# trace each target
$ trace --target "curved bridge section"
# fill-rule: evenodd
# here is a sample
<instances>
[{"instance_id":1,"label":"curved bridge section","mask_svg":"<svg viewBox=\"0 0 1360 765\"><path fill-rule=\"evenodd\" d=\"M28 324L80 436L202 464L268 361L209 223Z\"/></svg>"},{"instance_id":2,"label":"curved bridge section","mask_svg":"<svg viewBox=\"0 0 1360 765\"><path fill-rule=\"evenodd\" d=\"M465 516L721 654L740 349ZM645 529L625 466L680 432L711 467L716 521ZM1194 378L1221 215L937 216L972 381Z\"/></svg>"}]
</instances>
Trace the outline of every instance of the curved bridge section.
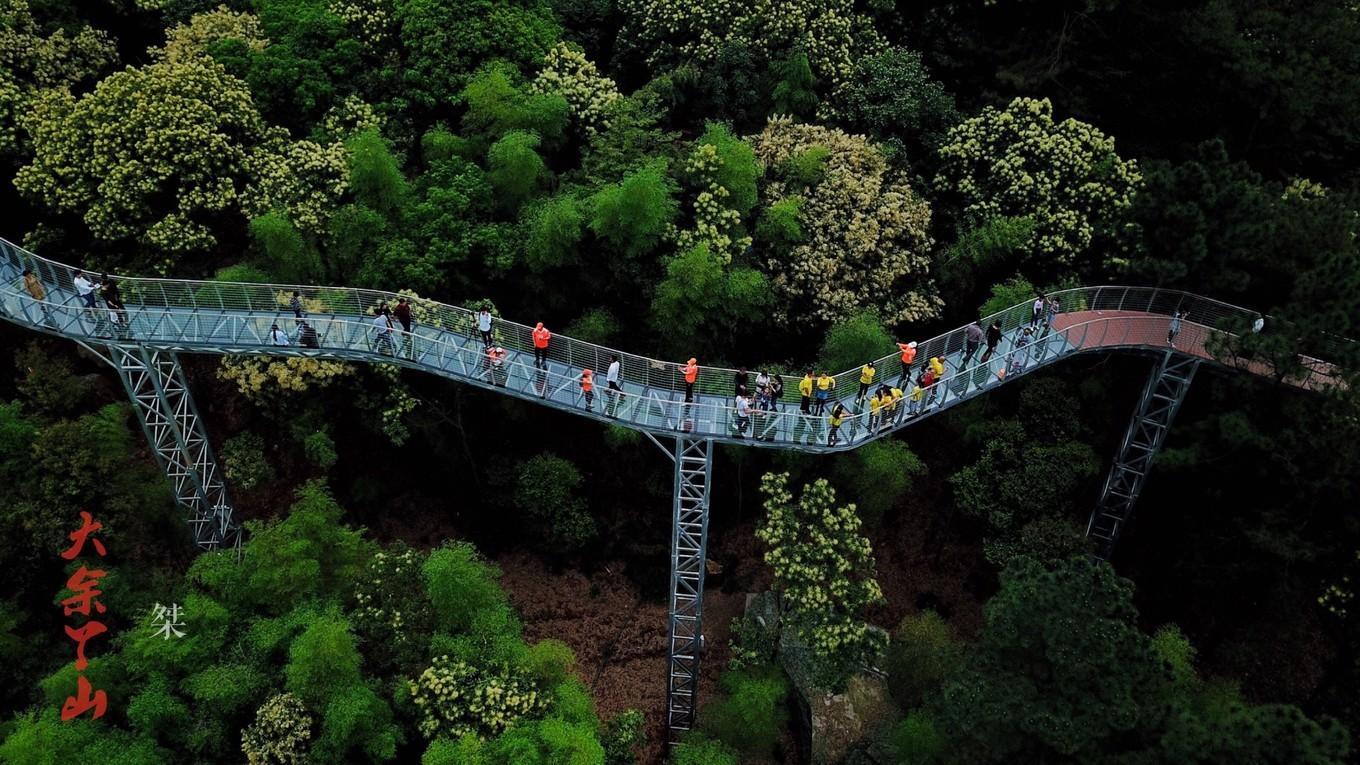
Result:
<instances>
[{"instance_id":1,"label":"curved bridge section","mask_svg":"<svg viewBox=\"0 0 1360 765\"><path fill-rule=\"evenodd\" d=\"M428 300L413 299L415 323L410 333L398 329L385 339L372 324L373 310L383 302L394 306L400 294L334 287L115 277L126 306L124 325L114 325L101 300L99 309L85 309L73 286L74 267L48 260L0 239L0 316L29 328L91 344L169 352L315 357L406 366L582 416L656 434L813 452L847 451L1075 353L1108 350L1173 351L1221 364L1211 349L1231 337L1228 327L1249 327L1257 313L1181 291L1115 286L1085 287L1054 293L1062 309L1051 325L1037 324L1028 345L1017 342L1031 321L1030 304L1019 305L983 320L984 327L1000 320L1004 339L985 362L984 347L967 359L964 328L918 342L917 367L933 357L945 359L946 375L926 390L920 404L907 401L874 428L866 405L855 405L860 369L837 372L832 399L848 407L833 446L826 417L804 414L799 408L798 373L784 375L784 398L771 410L753 410L744 422L735 407L735 371L701 364L691 401L686 401L682 364L645 357L554 334L544 364L535 364L530 327L498 318L493 322L493 342L507 351L502 358L491 358L484 349L473 311ZM1308 389L1326 384L1334 376L1330 365L1304 358L1305 376L1290 382ZM875 387L902 379L901 364L895 353L876 360ZM46 300L36 301L26 292L19 274L31 268L46 289ZM622 367L622 392L607 391L604 372L616 356ZM1186 313L1174 350L1166 339L1173 312ZM315 331L316 347L303 347L299 331L302 321ZM587 368L594 373L593 397L586 397L580 377ZM288 306L294 291L300 293L304 311L300 320ZM1272 374L1265 365L1227 362L1255 374ZM270 329L278 326L289 344L277 345Z\"/></svg>"}]
</instances>

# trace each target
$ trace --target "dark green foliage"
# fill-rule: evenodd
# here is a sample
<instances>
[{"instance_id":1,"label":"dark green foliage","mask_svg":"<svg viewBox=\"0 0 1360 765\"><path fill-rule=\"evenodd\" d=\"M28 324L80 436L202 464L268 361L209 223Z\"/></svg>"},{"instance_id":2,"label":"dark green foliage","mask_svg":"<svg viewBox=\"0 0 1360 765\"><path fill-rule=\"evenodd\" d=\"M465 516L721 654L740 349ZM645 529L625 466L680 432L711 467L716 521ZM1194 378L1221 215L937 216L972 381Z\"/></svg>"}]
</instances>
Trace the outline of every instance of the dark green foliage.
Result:
<instances>
[{"instance_id":1,"label":"dark green foliage","mask_svg":"<svg viewBox=\"0 0 1360 765\"><path fill-rule=\"evenodd\" d=\"M525 462L520 470L514 493L514 502L531 522L533 530L549 551L560 553L576 552L593 539L596 533L595 523L588 511L586 502L578 494L583 478L571 461L549 454L540 454Z\"/></svg>"},{"instance_id":2,"label":"dark green foliage","mask_svg":"<svg viewBox=\"0 0 1360 765\"><path fill-rule=\"evenodd\" d=\"M871 528L878 525L886 513L906 497L914 483L926 476L926 466L904 442L893 440L878 440L869 443L838 459L836 465L836 476L840 485L854 488L857 510L862 520Z\"/></svg>"},{"instance_id":3,"label":"dark green foliage","mask_svg":"<svg viewBox=\"0 0 1360 765\"><path fill-rule=\"evenodd\" d=\"M394 5L401 41L407 52L406 67L402 75L403 94L415 105L424 109L437 109L457 102L473 70L483 62L500 58L525 71L538 64L560 32L548 3L535 0L398 0Z\"/></svg>"},{"instance_id":4,"label":"dark green foliage","mask_svg":"<svg viewBox=\"0 0 1360 765\"><path fill-rule=\"evenodd\" d=\"M815 88L817 83L812 73L806 54L799 50L775 69L779 79L772 94L773 114L809 117L815 112L818 101Z\"/></svg>"},{"instance_id":5,"label":"dark green foliage","mask_svg":"<svg viewBox=\"0 0 1360 765\"><path fill-rule=\"evenodd\" d=\"M640 710L630 709L619 714L609 721L602 741L605 752L605 765L636 765L637 761L636 748L644 742L645 736L643 730L644 716Z\"/></svg>"},{"instance_id":6,"label":"dark green foliage","mask_svg":"<svg viewBox=\"0 0 1360 765\"><path fill-rule=\"evenodd\" d=\"M505 598L497 583L500 573L496 567L481 560L472 546L466 543L449 543L431 552L422 567L427 592L434 610L436 626L450 632L463 632L473 627L479 611L503 606Z\"/></svg>"},{"instance_id":7,"label":"dark green foliage","mask_svg":"<svg viewBox=\"0 0 1360 765\"><path fill-rule=\"evenodd\" d=\"M262 255L261 265L269 275L283 283L305 283L321 275L320 265L315 254L287 215L281 212L271 212L250 220L250 230ZM232 281L250 281L233 277Z\"/></svg>"},{"instance_id":8,"label":"dark green foliage","mask_svg":"<svg viewBox=\"0 0 1360 765\"><path fill-rule=\"evenodd\" d=\"M739 765L739 755L724 743L707 737L701 733L693 733L686 737L683 742L672 749L670 761L673 765Z\"/></svg>"},{"instance_id":9,"label":"dark green foliage","mask_svg":"<svg viewBox=\"0 0 1360 765\"><path fill-rule=\"evenodd\" d=\"M894 728L892 737L899 765L929 765L938 762L948 747L948 743L929 716L918 710L913 710Z\"/></svg>"},{"instance_id":10,"label":"dark green foliage","mask_svg":"<svg viewBox=\"0 0 1360 765\"><path fill-rule=\"evenodd\" d=\"M386 215L393 215L403 206L408 189L398 161L387 144L376 131L368 131L355 136L345 143L349 154L350 175L349 183L355 197L361 204Z\"/></svg>"},{"instance_id":11,"label":"dark green foliage","mask_svg":"<svg viewBox=\"0 0 1360 765\"><path fill-rule=\"evenodd\" d=\"M884 329L877 316L869 312L862 312L833 326L827 333L818 357L823 369L833 372L859 367L869 361L875 361L893 351L895 347L893 340Z\"/></svg>"},{"instance_id":12,"label":"dark green foliage","mask_svg":"<svg viewBox=\"0 0 1360 765\"><path fill-rule=\"evenodd\" d=\"M683 353L685 348L692 348L702 336L732 338L741 318L755 314L769 302L768 282L763 274L749 267L725 267L711 252L706 242L700 244L666 261L666 278L658 285L651 305L652 323L677 353Z\"/></svg>"},{"instance_id":13,"label":"dark green foliage","mask_svg":"<svg viewBox=\"0 0 1360 765\"><path fill-rule=\"evenodd\" d=\"M894 47L857 60L851 83L837 94L844 121L853 132L864 132L881 141L892 141L910 152L907 160L918 159L940 143L945 133L959 118L954 99L939 82L931 78L920 53L906 48Z\"/></svg>"},{"instance_id":14,"label":"dark green foliage","mask_svg":"<svg viewBox=\"0 0 1360 765\"><path fill-rule=\"evenodd\" d=\"M352 92L363 57L360 42L349 35L342 20L330 11L325 0L257 0L255 7L264 34L271 42L262 51L248 53L243 62L240 58L241 48L216 47L213 52L225 52L227 62L240 61L246 68L245 77L261 110L273 123L287 126L302 134L344 93Z\"/></svg>"},{"instance_id":15,"label":"dark green foliage","mask_svg":"<svg viewBox=\"0 0 1360 765\"><path fill-rule=\"evenodd\" d=\"M964 648L950 626L936 612L928 610L905 618L893 634L886 655L884 668L888 675L888 686L894 700L904 709L914 709L961 666Z\"/></svg>"},{"instance_id":16,"label":"dark green foliage","mask_svg":"<svg viewBox=\"0 0 1360 765\"><path fill-rule=\"evenodd\" d=\"M617 252L633 257L649 252L657 245L668 224L674 220L679 208L674 198L674 185L665 174L667 164L663 161L654 161L632 173L619 183L604 187L591 198L590 229Z\"/></svg>"},{"instance_id":17,"label":"dark green foliage","mask_svg":"<svg viewBox=\"0 0 1360 765\"><path fill-rule=\"evenodd\" d=\"M585 215L579 200L571 194L559 194L526 209L524 214L526 231L525 260L531 270L542 271L557 267L575 265L578 259L577 247L584 233Z\"/></svg>"},{"instance_id":18,"label":"dark green foliage","mask_svg":"<svg viewBox=\"0 0 1360 765\"><path fill-rule=\"evenodd\" d=\"M499 139L488 149L488 179L499 198L502 206L511 211L516 210L538 192L547 181L549 173L543 160L536 151L541 141L536 135L520 131L512 131Z\"/></svg>"},{"instance_id":19,"label":"dark green foliage","mask_svg":"<svg viewBox=\"0 0 1360 765\"><path fill-rule=\"evenodd\" d=\"M559 95L529 93L515 69L504 64L493 64L478 72L462 92L468 108L463 118L464 129L479 140L490 143L513 131L522 131L535 134L550 148L556 146L563 138L570 114L566 100Z\"/></svg>"},{"instance_id":20,"label":"dark green foliage","mask_svg":"<svg viewBox=\"0 0 1360 765\"><path fill-rule=\"evenodd\" d=\"M595 308L589 310L569 325L565 331L568 336L587 342L608 345L613 343L620 329L617 320L611 312L602 308Z\"/></svg>"},{"instance_id":21,"label":"dark green foliage","mask_svg":"<svg viewBox=\"0 0 1360 765\"><path fill-rule=\"evenodd\" d=\"M768 756L772 754L786 722L785 698L789 691L789 684L781 669L774 666L750 671L726 671L719 680L726 696L710 705L701 718L703 731L747 756Z\"/></svg>"}]
</instances>

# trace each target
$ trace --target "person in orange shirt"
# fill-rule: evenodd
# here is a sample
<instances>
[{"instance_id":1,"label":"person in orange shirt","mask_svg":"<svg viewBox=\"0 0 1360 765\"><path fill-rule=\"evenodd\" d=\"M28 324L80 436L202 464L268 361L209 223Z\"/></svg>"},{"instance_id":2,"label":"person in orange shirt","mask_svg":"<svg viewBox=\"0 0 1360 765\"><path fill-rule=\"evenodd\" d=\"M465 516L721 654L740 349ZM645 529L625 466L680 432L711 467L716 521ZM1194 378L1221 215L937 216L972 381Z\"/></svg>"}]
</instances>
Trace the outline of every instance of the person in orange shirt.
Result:
<instances>
[{"instance_id":1,"label":"person in orange shirt","mask_svg":"<svg viewBox=\"0 0 1360 765\"><path fill-rule=\"evenodd\" d=\"M917 353L917 341L913 341L906 343L897 343L901 353L901 362L902 368L901 375L898 382L898 387L903 387L904 383L909 379L911 367Z\"/></svg>"},{"instance_id":2,"label":"person in orange shirt","mask_svg":"<svg viewBox=\"0 0 1360 765\"><path fill-rule=\"evenodd\" d=\"M589 369L584 369L580 377L580 384L586 405L586 411L593 411L593 371Z\"/></svg>"},{"instance_id":3,"label":"person in orange shirt","mask_svg":"<svg viewBox=\"0 0 1360 765\"><path fill-rule=\"evenodd\" d=\"M542 322L538 322L535 328L532 332L532 336L534 348L535 366L545 368L547 367L547 358L549 342L552 333L544 326Z\"/></svg>"},{"instance_id":4,"label":"person in orange shirt","mask_svg":"<svg viewBox=\"0 0 1360 765\"><path fill-rule=\"evenodd\" d=\"M696 358L690 358L687 363L682 369L685 382L685 403L691 403L693 399L693 391L699 369Z\"/></svg>"}]
</instances>

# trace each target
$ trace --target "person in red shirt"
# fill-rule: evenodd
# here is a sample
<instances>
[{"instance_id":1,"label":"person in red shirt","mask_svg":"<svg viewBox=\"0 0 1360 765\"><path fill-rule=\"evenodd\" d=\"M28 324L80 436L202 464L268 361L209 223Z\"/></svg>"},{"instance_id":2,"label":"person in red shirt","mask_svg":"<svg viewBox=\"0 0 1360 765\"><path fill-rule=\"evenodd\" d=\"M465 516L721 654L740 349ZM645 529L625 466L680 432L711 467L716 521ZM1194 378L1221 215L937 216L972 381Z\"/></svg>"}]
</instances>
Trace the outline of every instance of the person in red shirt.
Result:
<instances>
[{"instance_id":1,"label":"person in red shirt","mask_svg":"<svg viewBox=\"0 0 1360 765\"><path fill-rule=\"evenodd\" d=\"M547 368L547 358L549 342L551 337L551 332L544 326L542 322L538 322L532 334L536 367Z\"/></svg>"},{"instance_id":2,"label":"person in red shirt","mask_svg":"<svg viewBox=\"0 0 1360 765\"><path fill-rule=\"evenodd\" d=\"M587 411L593 411L593 371L590 369L584 369L579 379L581 388L585 402Z\"/></svg>"}]
</instances>

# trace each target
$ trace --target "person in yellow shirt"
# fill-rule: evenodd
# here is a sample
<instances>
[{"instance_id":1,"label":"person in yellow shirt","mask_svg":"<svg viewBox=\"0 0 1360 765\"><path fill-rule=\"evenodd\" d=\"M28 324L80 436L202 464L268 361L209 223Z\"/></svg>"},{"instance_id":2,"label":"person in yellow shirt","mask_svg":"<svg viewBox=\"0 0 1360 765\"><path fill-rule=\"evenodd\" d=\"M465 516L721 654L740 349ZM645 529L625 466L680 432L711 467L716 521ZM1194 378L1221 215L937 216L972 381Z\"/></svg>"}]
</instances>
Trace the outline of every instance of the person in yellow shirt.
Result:
<instances>
[{"instance_id":1,"label":"person in yellow shirt","mask_svg":"<svg viewBox=\"0 0 1360 765\"><path fill-rule=\"evenodd\" d=\"M816 383L816 406L814 414L818 416L823 414L831 392L834 388L836 383L835 378L830 376L824 371L819 374Z\"/></svg>"},{"instance_id":2,"label":"person in yellow shirt","mask_svg":"<svg viewBox=\"0 0 1360 765\"><path fill-rule=\"evenodd\" d=\"M934 373L937 380L943 379L945 372L945 363L943 357L932 357L930 361L931 368Z\"/></svg>"},{"instance_id":3,"label":"person in yellow shirt","mask_svg":"<svg viewBox=\"0 0 1360 765\"><path fill-rule=\"evenodd\" d=\"M913 416L919 413L921 405L924 399L924 389L921 385L919 380L913 382L911 387L910 402L908 409L908 413Z\"/></svg>"},{"instance_id":4,"label":"person in yellow shirt","mask_svg":"<svg viewBox=\"0 0 1360 765\"><path fill-rule=\"evenodd\" d=\"M868 428L871 433L877 432L883 413L884 400L880 390L869 398L869 409Z\"/></svg>"},{"instance_id":5,"label":"person in yellow shirt","mask_svg":"<svg viewBox=\"0 0 1360 765\"><path fill-rule=\"evenodd\" d=\"M904 393L900 387L892 387L889 392L888 416L891 422L896 423L903 409L901 402L904 397Z\"/></svg>"},{"instance_id":6,"label":"person in yellow shirt","mask_svg":"<svg viewBox=\"0 0 1360 765\"><path fill-rule=\"evenodd\" d=\"M837 402L834 406L828 418L829 427L828 442L828 446L835 446L838 438L838 431L843 422L846 411L842 403Z\"/></svg>"},{"instance_id":7,"label":"person in yellow shirt","mask_svg":"<svg viewBox=\"0 0 1360 765\"><path fill-rule=\"evenodd\" d=\"M813 373L810 369L802 379L799 384L799 390L801 397L800 412L805 415L811 413L811 402L814 384Z\"/></svg>"},{"instance_id":8,"label":"person in yellow shirt","mask_svg":"<svg viewBox=\"0 0 1360 765\"><path fill-rule=\"evenodd\" d=\"M859 390L856 397L856 405L858 405L863 401L873 382L877 371L873 361L865 363L861 370Z\"/></svg>"}]
</instances>

